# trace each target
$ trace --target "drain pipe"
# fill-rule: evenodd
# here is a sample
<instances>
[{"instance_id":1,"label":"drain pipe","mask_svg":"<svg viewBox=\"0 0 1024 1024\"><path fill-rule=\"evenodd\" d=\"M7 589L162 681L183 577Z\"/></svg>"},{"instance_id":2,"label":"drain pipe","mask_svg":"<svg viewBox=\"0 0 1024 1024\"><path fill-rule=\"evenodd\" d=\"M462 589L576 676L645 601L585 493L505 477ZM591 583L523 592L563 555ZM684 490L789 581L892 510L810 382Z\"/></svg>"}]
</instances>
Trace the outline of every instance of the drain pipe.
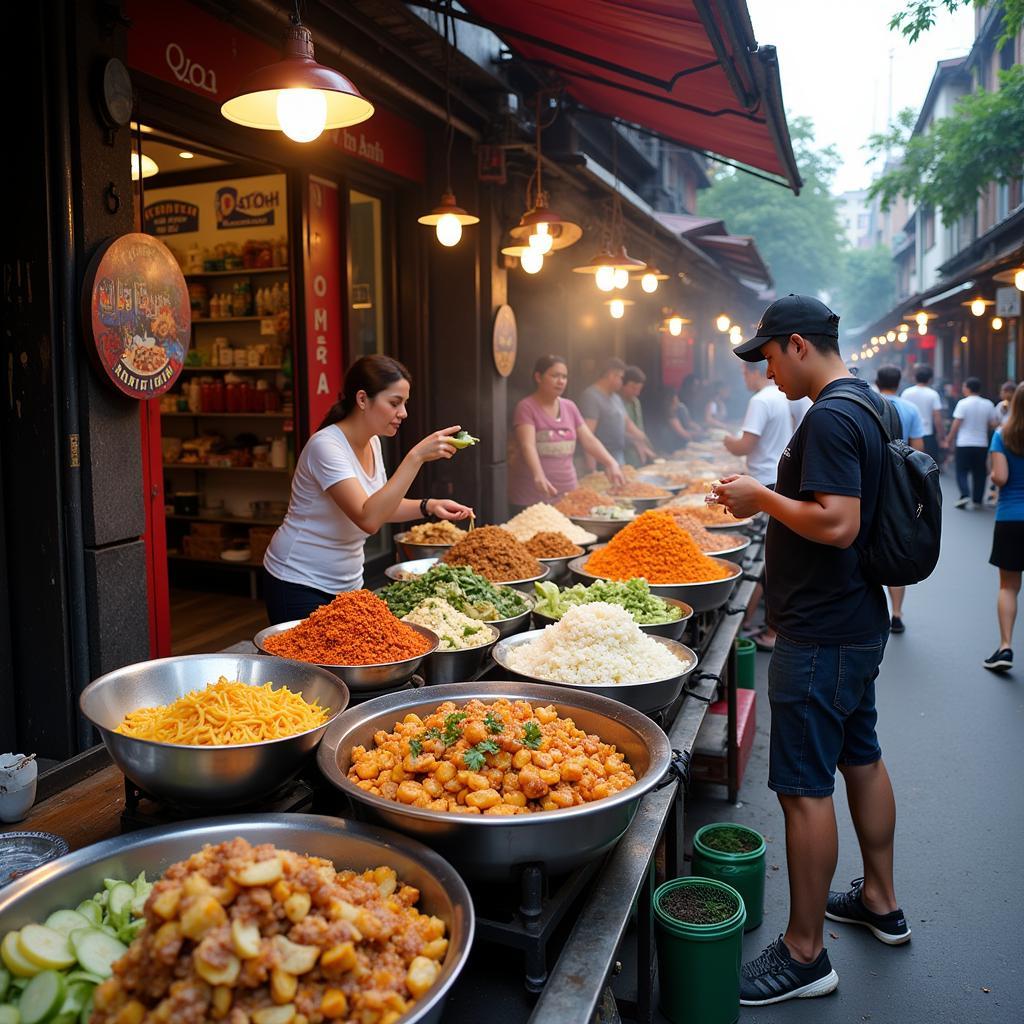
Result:
<instances>
[{"instance_id":1,"label":"drain pipe","mask_svg":"<svg viewBox=\"0 0 1024 1024\"><path fill-rule=\"evenodd\" d=\"M76 266L70 103L69 98L67 21L65 4L54 4L51 9L51 25L46 37L53 70L52 87L48 84L52 131L47 147L48 174L52 190L49 202L57 269L56 293L53 308L53 337L59 357L59 455L63 512L62 519L70 645L70 662L74 700L72 711L79 752L95 743L92 727L78 710L78 697L91 680L82 504L79 354L76 340L78 297Z\"/></svg>"}]
</instances>

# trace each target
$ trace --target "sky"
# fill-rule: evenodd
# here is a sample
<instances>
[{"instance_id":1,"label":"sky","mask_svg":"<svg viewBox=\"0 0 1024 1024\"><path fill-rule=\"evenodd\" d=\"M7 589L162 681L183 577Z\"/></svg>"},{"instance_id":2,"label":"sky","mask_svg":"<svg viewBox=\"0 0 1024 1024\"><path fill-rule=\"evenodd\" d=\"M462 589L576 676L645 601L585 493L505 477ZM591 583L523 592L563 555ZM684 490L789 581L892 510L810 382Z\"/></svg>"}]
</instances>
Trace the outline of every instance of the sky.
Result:
<instances>
[{"instance_id":1,"label":"sky","mask_svg":"<svg viewBox=\"0 0 1024 1024\"><path fill-rule=\"evenodd\" d=\"M893 116L905 106L920 110L938 60L968 53L974 36L974 9L970 5L951 14L942 9L933 28L912 44L887 27L890 17L904 6L905 0L747 0L757 43L777 46L784 102L789 116L806 115L813 120L819 145L836 144L843 161L832 188L836 193L867 187L877 165L867 163L868 153L863 148L871 132L884 130L891 110Z\"/></svg>"}]
</instances>

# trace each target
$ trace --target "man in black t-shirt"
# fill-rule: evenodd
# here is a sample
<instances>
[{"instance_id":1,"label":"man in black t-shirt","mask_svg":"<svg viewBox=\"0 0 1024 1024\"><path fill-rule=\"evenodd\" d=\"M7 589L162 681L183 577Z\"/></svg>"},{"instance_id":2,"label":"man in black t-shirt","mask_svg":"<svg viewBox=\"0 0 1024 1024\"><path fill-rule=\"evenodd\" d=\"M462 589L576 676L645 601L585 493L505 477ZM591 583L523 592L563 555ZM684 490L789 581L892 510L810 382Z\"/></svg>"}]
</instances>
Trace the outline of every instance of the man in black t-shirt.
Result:
<instances>
[{"instance_id":1,"label":"man in black t-shirt","mask_svg":"<svg viewBox=\"0 0 1024 1024\"><path fill-rule=\"evenodd\" d=\"M755 337L734 350L745 361L767 360L767 374L791 401L808 396L815 400L781 457L774 492L748 476L729 476L715 486L716 499L740 519L761 511L768 514L765 586L768 623L778 634L769 670L769 698L772 714L769 786L777 792L785 814L791 914L785 934L742 970L741 1003L754 1006L833 992L839 983L822 942L823 917L865 925L885 944L901 944L911 935L896 901L893 883L894 797L876 736L875 683L890 628L883 588L864 579L858 553L873 524L879 494L884 446L880 429L869 413L841 393L857 392L882 409L884 400L848 372L838 350L838 316L813 297L789 295L767 307ZM833 796L836 767L842 771L864 862L864 877L847 892L829 892L839 853Z\"/></svg>"}]
</instances>

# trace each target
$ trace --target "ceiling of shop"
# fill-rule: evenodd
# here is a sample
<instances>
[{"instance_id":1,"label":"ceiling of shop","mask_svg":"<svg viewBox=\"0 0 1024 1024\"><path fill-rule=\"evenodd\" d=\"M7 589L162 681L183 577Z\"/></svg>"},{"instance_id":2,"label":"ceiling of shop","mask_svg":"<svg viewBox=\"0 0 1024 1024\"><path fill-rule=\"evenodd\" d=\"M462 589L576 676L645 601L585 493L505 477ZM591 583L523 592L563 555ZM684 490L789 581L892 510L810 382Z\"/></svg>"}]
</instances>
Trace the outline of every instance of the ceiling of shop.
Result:
<instances>
[{"instance_id":1,"label":"ceiling of shop","mask_svg":"<svg viewBox=\"0 0 1024 1024\"><path fill-rule=\"evenodd\" d=\"M198 169L226 165L226 161L199 151L188 149L185 143L159 141L143 135L142 150L144 154L154 160L162 173L180 172ZM179 154L184 151L194 153L191 159L182 158Z\"/></svg>"}]
</instances>

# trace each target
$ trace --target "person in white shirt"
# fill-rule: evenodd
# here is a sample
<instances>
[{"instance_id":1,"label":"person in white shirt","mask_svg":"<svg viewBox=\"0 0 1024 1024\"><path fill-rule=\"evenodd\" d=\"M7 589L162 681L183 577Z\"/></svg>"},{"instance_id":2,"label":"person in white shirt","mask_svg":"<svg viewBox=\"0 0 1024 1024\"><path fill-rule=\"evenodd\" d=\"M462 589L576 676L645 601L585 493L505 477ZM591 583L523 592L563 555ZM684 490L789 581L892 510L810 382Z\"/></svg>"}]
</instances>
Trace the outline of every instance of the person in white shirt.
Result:
<instances>
[{"instance_id":1,"label":"person in white shirt","mask_svg":"<svg viewBox=\"0 0 1024 1024\"><path fill-rule=\"evenodd\" d=\"M454 456L458 448L449 441L461 429L457 424L432 433L411 448L389 481L384 468L380 437L394 437L406 419L411 377L402 363L381 354L358 358L346 374L343 393L303 448L292 481L291 497L285 520L275 533L264 557L264 595L271 624L304 618L340 593L363 586L364 541L388 522L402 522L430 516L455 521L472 517L473 509L444 498L408 499L406 494L424 463Z\"/></svg>"},{"instance_id":2,"label":"person in white shirt","mask_svg":"<svg viewBox=\"0 0 1024 1024\"><path fill-rule=\"evenodd\" d=\"M954 409L952 424L946 444L955 445L955 467L960 496L954 506L959 509L968 509L982 506L987 472L987 456L989 441L989 429L997 424L997 416L994 404L980 394L982 385L979 378L972 376L965 380L963 386L963 396Z\"/></svg>"},{"instance_id":3,"label":"person in white shirt","mask_svg":"<svg viewBox=\"0 0 1024 1024\"><path fill-rule=\"evenodd\" d=\"M745 456L748 474L761 483L770 487L775 486L779 461L795 430L794 412L799 411L801 419L805 410L800 402L790 402L774 383L768 381L765 363L743 362L744 383L751 394L739 436L726 435L723 439L724 446L732 455ZM751 598L742 627L761 650L774 649L775 633L768 626L759 631L752 629L763 588L758 584Z\"/></svg>"},{"instance_id":4,"label":"person in white shirt","mask_svg":"<svg viewBox=\"0 0 1024 1024\"><path fill-rule=\"evenodd\" d=\"M937 391L930 386L934 373L932 367L926 364L920 364L914 367L915 384L908 387L899 396L916 407L920 415L924 432L923 437L924 449L938 464L940 460L940 450L946 446L943 416L944 403Z\"/></svg>"}]
</instances>

